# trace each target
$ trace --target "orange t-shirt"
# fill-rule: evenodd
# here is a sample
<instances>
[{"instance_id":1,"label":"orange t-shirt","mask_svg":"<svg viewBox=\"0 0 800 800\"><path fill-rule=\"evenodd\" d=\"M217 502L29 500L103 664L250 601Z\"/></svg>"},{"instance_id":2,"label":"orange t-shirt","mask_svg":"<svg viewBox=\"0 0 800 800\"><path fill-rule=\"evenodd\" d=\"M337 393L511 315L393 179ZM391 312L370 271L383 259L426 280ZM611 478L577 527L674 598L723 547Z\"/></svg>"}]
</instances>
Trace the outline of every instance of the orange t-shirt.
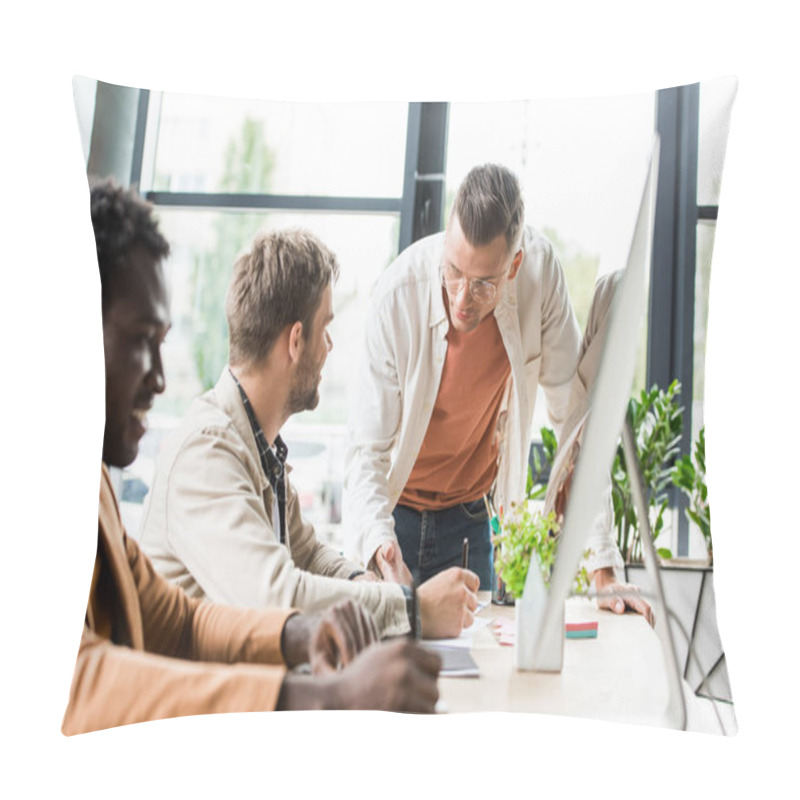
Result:
<instances>
[{"instance_id":1,"label":"orange t-shirt","mask_svg":"<svg viewBox=\"0 0 800 800\"><path fill-rule=\"evenodd\" d=\"M494 315L489 313L474 331L465 334L450 328L447 335L448 347L439 390L428 428L414 467L398 503L419 510L436 510L476 500L489 491L496 475L497 465L497 448L496 429L506 383L510 372L510 365Z\"/></svg>"}]
</instances>

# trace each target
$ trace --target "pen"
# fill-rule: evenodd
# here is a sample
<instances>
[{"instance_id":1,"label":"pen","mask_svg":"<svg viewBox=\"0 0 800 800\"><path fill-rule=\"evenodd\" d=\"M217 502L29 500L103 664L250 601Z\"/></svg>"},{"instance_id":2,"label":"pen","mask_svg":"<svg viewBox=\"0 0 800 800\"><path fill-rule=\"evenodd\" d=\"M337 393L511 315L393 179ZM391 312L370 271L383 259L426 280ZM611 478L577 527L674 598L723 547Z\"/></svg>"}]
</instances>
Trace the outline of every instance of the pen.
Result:
<instances>
[{"instance_id":1,"label":"pen","mask_svg":"<svg viewBox=\"0 0 800 800\"><path fill-rule=\"evenodd\" d=\"M462 544L462 554L461 565L463 569L467 569L468 563L468 558L469 542L467 537L464 537Z\"/></svg>"}]
</instances>

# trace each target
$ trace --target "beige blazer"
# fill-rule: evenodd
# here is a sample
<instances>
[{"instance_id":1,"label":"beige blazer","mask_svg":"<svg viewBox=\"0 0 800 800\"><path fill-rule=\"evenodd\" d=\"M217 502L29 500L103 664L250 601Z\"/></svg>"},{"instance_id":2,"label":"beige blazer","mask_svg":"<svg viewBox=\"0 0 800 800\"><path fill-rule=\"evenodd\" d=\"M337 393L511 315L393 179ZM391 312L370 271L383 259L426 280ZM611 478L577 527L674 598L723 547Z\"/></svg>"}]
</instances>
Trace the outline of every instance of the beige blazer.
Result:
<instances>
[{"instance_id":1,"label":"beige blazer","mask_svg":"<svg viewBox=\"0 0 800 800\"><path fill-rule=\"evenodd\" d=\"M398 584L347 580L353 573L364 568L317 539L313 526L302 518L298 493L287 476L286 544L280 543L273 525L273 492L262 467L252 429L237 387L226 366L215 388L193 402L179 427L164 441L158 460L152 487L147 499L139 535L140 544L161 574L193 596L242 607L294 607L310 613L320 611L339 601L350 599L361 603L373 615L381 636L403 635L410 630L404 594Z\"/></svg>"}]
</instances>

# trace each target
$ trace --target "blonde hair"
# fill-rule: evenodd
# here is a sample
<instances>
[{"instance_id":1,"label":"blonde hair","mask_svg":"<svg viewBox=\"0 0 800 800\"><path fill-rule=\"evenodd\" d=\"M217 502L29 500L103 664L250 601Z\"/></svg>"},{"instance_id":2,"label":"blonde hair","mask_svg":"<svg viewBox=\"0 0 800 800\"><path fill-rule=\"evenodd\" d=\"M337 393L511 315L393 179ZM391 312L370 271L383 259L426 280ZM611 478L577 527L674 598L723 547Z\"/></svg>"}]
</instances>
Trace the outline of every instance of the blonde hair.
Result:
<instances>
[{"instance_id":1,"label":"blonde hair","mask_svg":"<svg viewBox=\"0 0 800 800\"><path fill-rule=\"evenodd\" d=\"M226 300L226 311L229 333L229 361L232 365L260 363L266 358L282 330L298 321L302 322L304 338L308 339L324 290L338 278L339 266L335 254L310 232L301 228L257 234L249 252L240 256L235 262Z\"/></svg>"}]
</instances>

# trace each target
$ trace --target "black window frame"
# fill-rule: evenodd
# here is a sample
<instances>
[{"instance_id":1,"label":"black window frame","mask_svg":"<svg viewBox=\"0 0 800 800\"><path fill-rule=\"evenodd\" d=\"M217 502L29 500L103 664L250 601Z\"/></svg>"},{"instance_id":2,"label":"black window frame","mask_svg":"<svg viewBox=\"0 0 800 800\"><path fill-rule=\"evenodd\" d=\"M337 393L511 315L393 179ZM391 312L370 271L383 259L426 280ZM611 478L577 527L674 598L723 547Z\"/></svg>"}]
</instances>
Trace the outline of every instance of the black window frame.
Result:
<instances>
[{"instance_id":1,"label":"black window frame","mask_svg":"<svg viewBox=\"0 0 800 800\"><path fill-rule=\"evenodd\" d=\"M658 180L648 316L647 385L665 388L675 377L681 382L684 409L681 453L691 452L692 413L695 265L698 221L717 220L718 207L697 205L698 132L700 83L656 91L656 130L659 134L661 155ZM400 218L399 252L426 235L443 230L449 102L409 103L402 197L345 197L327 196L144 191L144 196L156 206L208 209L321 211L325 212L396 213ZM137 98L128 184L137 188L141 186L148 117L153 99L149 90L140 89ZM684 513L678 513L678 555L688 555L688 523ZM680 493L673 491L669 504L681 512L684 502ZM105 92L117 88L129 98L130 88L104 85Z\"/></svg>"}]
</instances>

